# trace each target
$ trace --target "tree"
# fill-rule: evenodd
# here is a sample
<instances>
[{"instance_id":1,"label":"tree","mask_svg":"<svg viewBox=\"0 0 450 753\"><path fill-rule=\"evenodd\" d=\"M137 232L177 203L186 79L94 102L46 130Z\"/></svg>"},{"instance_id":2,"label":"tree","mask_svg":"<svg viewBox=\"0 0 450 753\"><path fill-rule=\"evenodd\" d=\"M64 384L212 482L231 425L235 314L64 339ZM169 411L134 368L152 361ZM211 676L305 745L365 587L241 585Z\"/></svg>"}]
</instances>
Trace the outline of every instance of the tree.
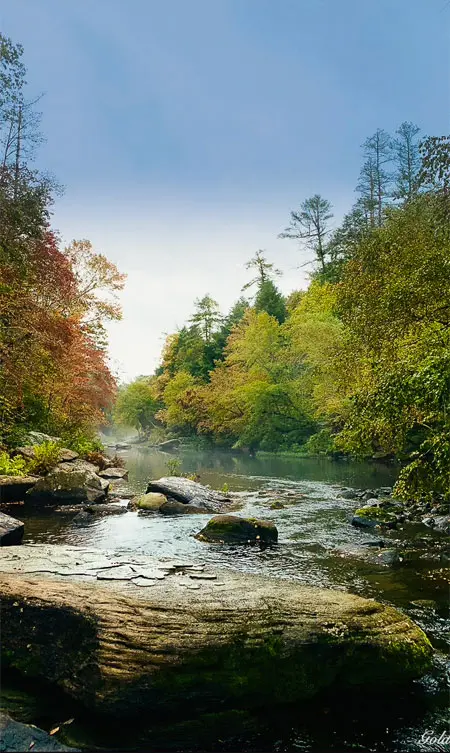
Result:
<instances>
[{"instance_id":1,"label":"tree","mask_svg":"<svg viewBox=\"0 0 450 753\"><path fill-rule=\"evenodd\" d=\"M420 185L437 192L448 195L450 192L450 136L441 136L439 137L428 137L420 143L419 149L422 160L419 176Z\"/></svg>"},{"instance_id":2,"label":"tree","mask_svg":"<svg viewBox=\"0 0 450 753\"><path fill-rule=\"evenodd\" d=\"M196 312L189 321L198 326L203 338L206 343L210 343L214 332L218 325L222 321L222 317L219 312L219 304L207 294L201 299L195 300Z\"/></svg>"},{"instance_id":3,"label":"tree","mask_svg":"<svg viewBox=\"0 0 450 753\"><path fill-rule=\"evenodd\" d=\"M257 312L265 312L272 316L281 324L286 320L286 307L284 299L272 280L269 279L259 284L257 293L255 297L254 307Z\"/></svg>"},{"instance_id":4,"label":"tree","mask_svg":"<svg viewBox=\"0 0 450 753\"><path fill-rule=\"evenodd\" d=\"M393 141L393 146L396 170L395 173L395 185L394 198L402 200L409 201L416 195L419 184L420 157L419 144L417 137L420 131L419 127L410 122L404 121L396 131L397 137Z\"/></svg>"},{"instance_id":5,"label":"tree","mask_svg":"<svg viewBox=\"0 0 450 753\"><path fill-rule=\"evenodd\" d=\"M151 429L162 427L155 415L163 408L162 402L157 399L155 389L155 382L154 378L144 377L140 377L130 383L119 388L114 410L114 419L116 423L137 429L140 434L147 434Z\"/></svg>"},{"instance_id":6,"label":"tree","mask_svg":"<svg viewBox=\"0 0 450 753\"><path fill-rule=\"evenodd\" d=\"M258 250L252 258L245 265L246 269L256 269L256 276L242 287L242 291L246 290L256 284L259 285L268 280L270 280L277 276L281 276L282 272L274 267L274 264L268 262L262 250Z\"/></svg>"},{"instance_id":7,"label":"tree","mask_svg":"<svg viewBox=\"0 0 450 753\"><path fill-rule=\"evenodd\" d=\"M373 136L367 138L363 145L365 161L360 175L360 179L357 189L361 194L365 206L369 213L371 225L382 226L384 211L389 199L392 176L386 165L391 163L393 155L392 148L392 140L389 134L382 129L378 129Z\"/></svg>"},{"instance_id":8,"label":"tree","mask_svg":"<svg viewBox=\"0 0 450 753\"><path fill-rule=\"evenodd\" d=\"M308 248L313 251L316 260L319 264L322 271L325 271L325 265L327 253L326 242L326 238L330 231L330 226L329 221L333 218L332 207L331 203L317 194L305 200L301 205L300 211L291 211L290 215L291 219L290 224L278 237L283 238L291 238L305 241Z\"/></svg>"}]
</instances>

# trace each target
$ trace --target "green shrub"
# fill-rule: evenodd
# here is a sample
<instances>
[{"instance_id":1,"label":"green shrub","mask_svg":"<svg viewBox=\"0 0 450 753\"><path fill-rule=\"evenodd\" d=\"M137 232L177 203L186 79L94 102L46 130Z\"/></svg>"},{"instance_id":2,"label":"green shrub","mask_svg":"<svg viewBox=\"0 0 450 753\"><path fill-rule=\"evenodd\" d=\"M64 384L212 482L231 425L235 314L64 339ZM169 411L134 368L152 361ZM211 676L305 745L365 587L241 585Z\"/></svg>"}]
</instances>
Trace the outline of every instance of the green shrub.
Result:
<instances>
[{"instance_id":1,"label":"green shrub","mask_svg":"<svg viewBox=\"0 0 450 753\"><path fill-rule=\"evenodd\" d=\"M87 459L90 453L100 453L104 452L104 447L102 443L98 438L82 435L70 436L64 438L64 444L70 449L79 454L82 458Z\"/></svg>"},{"instance_id":2,"label":"green shrub","mask_svg":"<svg viewBox=\"0 0 450 753\"><path fill-rule=\"evenodd\" d=\"M18 455L12 459L6 451L0 451L0 475L17 476L25 475L28 470L26 460Z\"/></svg>"},{"instance_id":3,"label":"green shrub","mask_svg":"<svg viewBox=\"0 0 450 753\"><path fill-rule=\"evenodd\" d=\"M336 450L334 438L329 428L324 428L310 437L302 447L303 451L310 455L324 455L333 454Z\"/></svg>"},{"instance_id":4,"label":"green shrub","mask_svg":"<svg viewBox=\"0 0 450 753\"><path fill-rule=\"evenodd\" d=\"M61 444L54 442L44 442L43 444L34 446L34 457L30 462L29 467L30 473L41 475L48 473L58 462L61 449Z\"/></svg>"},{"instance_id":5,"label":"green shrub","mask_svg":"<svg viewBox=\"0 0 450 753\"><path fill-rule=\"evenodd\" d=\"M182 476L181 469L181 461L176 458L172 458L166 462L167 469L170 476Z\"/></svg>"}]
</instances>

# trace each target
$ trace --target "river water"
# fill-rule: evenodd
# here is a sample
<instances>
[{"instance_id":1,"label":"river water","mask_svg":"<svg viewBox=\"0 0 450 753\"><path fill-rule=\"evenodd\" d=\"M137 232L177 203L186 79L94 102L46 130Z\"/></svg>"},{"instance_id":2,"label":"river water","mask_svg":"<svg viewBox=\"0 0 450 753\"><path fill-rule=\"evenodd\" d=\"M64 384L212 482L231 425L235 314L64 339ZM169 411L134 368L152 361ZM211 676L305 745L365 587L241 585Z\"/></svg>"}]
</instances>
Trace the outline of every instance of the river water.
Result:
<instances>
[{"instance_id":1,"label":"river water","mask_svg":"<svg viewBox=\"0 0 450 753\"><path fill-rule=\"evenodd\" d=\"M445 556L442 552L442 537L421 525L410 525L401 530L373 533L354 528L349 521L357 503L338 497L343 488L374 489L393 485L396 475L395 467L326 459L237 456L223 452L186 451L179 455L182 472L199 474L201 482L219 490L225 486L237 495L241 505L237 514L275 521L279 532L279 544L273 548L216 546L199 542L193 537L209 519L208 515L166 517L156 514L131 513L78 523L73 513L20 513L26 523L26 542L92 546L120 553L130 552L161 557L187 557L218 567L270 575L299 581L304 584L344 590L391 604L404 611L425 630L436 649L435 670L394 699L358 697L320 699L304 707L300 716L298 709L273 712L267 730L258 742L256 750L282 751L413 751L450 750L450 746L427 741L429 737L448 733L448 692L445 679L449 646L448 631L450 624L448 617L449 596ZM149 479L169 475L167 463L173 456L144 448L134 447L121 453L129 470L128 487L137 492L144 492ZM387 549L410 552L410 556L395 565L384 564L377 555ZM384 549L368 546L381 536L385 542ZM283 504L282 509L271 509L275 499ZM241 750L250 749L244 740Z\"/></svg>"}]
</instances>

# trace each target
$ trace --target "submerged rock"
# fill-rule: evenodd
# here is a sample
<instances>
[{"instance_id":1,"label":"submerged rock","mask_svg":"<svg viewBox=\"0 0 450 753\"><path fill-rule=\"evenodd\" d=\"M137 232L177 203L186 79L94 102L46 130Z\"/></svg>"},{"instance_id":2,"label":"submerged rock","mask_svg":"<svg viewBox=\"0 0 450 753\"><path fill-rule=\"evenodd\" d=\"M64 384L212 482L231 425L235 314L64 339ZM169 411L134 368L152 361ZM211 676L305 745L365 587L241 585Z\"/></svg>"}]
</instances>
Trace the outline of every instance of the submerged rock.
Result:
<instances>
[{"instance_id":1,"label":"submerged rock","mask_svg":"<svg viewBox=\"0 0 450 753\"><path fill-rule=\"evenodd\" d=\"M95 502L100 501L106 497L109 485L108 481L99 477L94 471L89 468L89 463L84 464L78 461L74 463L64 463L57 466L44 477L40 478L37 482L27 493L26 498L32 501L47 504L59 504L79 502Z\"/></svg>"},{"instance_id":2,"label":"submerged rock","mask_svg":"<svg viewBox=\"0 0 450 753\"><path fill-rule=\"evenodd\" d=\"M30 476L0 476L0 503L5 503L23 501L26 499L27 492L36 484L39 479L38 477Z\"/></svg>"},{"instance_id":3,"label":"submerged rock","mask_svg":"<svg viewBox=\"0 0 450 753\"><path fill-rule=\"evenodd\" d=\"M215 543L240 543L244 544L251 543L266 543L264 544L276 543L278 539L278 532L276 526L271 521L267 521L250 518L246 519L231 515L217 515L212 518L202 530L195 537L201 541Z\"/></svg>"},{"instance_id":4,"label":"submerged rock","mask_svg":"<svg viewBox=\"0 0 450 753\"><path fill-rule=\"evenodd\" d=\"M84 506L83 511L89 515L101 516L110 515L114 515L123 514L127 512L127 508L125 506L116 504L104 504L100 503L98 504Z\"/></svg>"},{"instance_id":5,"label":"submerged rock","mask_svg":"<svg viewBox=\"0 0 450 753\"><path fill-rule=\"evenodd\" d=\"M215 580L189 578L198 588L179 588L180 576L174 573L154 581L151 588L136 587L145 584L145 566L131 565L140 582L135 586L126 571L121 580L79 583L72 577L30 575L31 561L27 561L28 574L0 574L0 592L2 599L2 650L5 663L23 673L53 683L93 712L101 712L119 718L142 718L144 712L150 728L163 713L176 721L200 719L206 714L299 702L327 689L361 688L361 692L378 687L395 687L423 675L431 665L432 649L426 636L407 616L388 606L347 593L306 587L294 582L226 571L220 572L221 589ZM33 547L31 557L51 568L50 548ZM72 553L82 567L88 554ZM217 740L217 733L211 728L211 741Z\"/></svg>"},{"instance_id":6,"label":"submerged rock","mask_svg":"<svg viewBox=\"0 0 450 753\"><path fill-rule=\"evenodd\" d=\"M206 510L202 507L200 507L193 503L186 504L175 500L170 500L162 504L159 509L159 513L166 515L191 514L205 514Z\"/></svg>"},{"instance_id":7,"label":"submerged rock","mask_svg":"<svg viewBox=\"0 0 450 753\"><path fill-rule=\"evenodd\" d=\"M0 711L0 751L6 751L9 753L20 753L24 751L33 751L33 753L40 753L63 751L78 751L78 748L69 747L61 743L53 736L36 726L15 721L7 714Z\"/></svg>"},{"instance_id":8,"label":"submerged rock","mask_svg":"<svg viewBox=\"0 0 450 753\"><path fill-rule=\"evenodd\" d=\"M24 523L4 513L0 512L0 546L7 546L20 544L24 534Z\"/></svg>"},{"instance_id":9,"label":"submerged rock","mask_svg":"<svg viewBox=\"0 0 450 753\"><path fill-rule=\"evenodd\" d=\"M229 508L232 502L229 497L189 479L173 476L175 477L165 477L158 480L149 482L146 492L159 492L165 495L185 504L191 503L207 512L222 512Z\"/></svg>"}]
</instances>

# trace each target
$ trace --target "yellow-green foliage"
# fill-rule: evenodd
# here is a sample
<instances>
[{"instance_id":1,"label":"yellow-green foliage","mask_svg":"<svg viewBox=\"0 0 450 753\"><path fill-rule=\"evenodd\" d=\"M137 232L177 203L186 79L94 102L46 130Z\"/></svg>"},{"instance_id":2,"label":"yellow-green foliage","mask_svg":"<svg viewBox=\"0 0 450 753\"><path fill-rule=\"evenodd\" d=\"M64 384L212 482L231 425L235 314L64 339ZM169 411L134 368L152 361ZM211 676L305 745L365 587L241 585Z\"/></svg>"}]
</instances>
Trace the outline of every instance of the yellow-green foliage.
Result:
<instances>
[{"instance_id":1,"label":"yellow-green foliage","mask_svg":"<svg viewBox=\"0 0 450 753\"><path fill-rule=\"evenodd\" d=\"M29 464L29 471L34 474L39 474L37 475L48 473L58 462L61 449L61 444L54 442L45 442L40 445L34 446L34 457Z\"/></svg>"},{"instance_id":2,"label":"yellow-green foliage","mask_svg":"<svg viewBox=\"0 0 450 753\"><path fill-rule=\"evenodd\" d=\"M24 458L18 456L14 457L10 457L8 453L4 451L0 451L0 475L19 476L24 475L27 471L27 464Z\"/></svg>"}]
</instances>

